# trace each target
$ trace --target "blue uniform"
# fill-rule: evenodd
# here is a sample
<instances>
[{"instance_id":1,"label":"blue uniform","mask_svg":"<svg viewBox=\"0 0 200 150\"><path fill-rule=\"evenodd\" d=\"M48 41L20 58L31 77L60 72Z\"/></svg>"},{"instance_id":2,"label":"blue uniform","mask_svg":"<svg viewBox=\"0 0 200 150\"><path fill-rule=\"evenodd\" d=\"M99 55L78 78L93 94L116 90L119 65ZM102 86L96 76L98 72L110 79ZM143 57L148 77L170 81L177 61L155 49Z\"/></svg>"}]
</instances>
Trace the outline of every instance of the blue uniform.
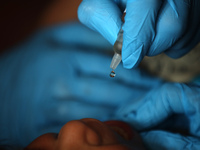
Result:
<instances>
[{"instance_id":1,"label":"blue uniform","mask_svg":"<svg viewBox=\"0 0 200 150\"><path fill-rule=\"evenodd\" d=\"M147 147L151 149L181 149L186 147L189 149L197 149L200 145L200 119L200 88L197 83L193 84L167 83L157 78L152 77L142 70L138 69L126 70L120 64L116 70L116 78L109 78L110 69L109 66L113 55L108 55L113 51L111 45L101 36L78 23L69 23L39 31L22 43L15 47L9 52L5 53L0 59L0 148L5 147L8 149L16 149L27 145L40 135L51 132L59 132L60 128L67 122L71 120L85 118L95 118L103 121L113 119L123 120L129 123L140 132ZM187 131L188 135L182 135L170 132L177 127ZM171 144L166 143L167 139Z\"/></svg>"}]
</instances>

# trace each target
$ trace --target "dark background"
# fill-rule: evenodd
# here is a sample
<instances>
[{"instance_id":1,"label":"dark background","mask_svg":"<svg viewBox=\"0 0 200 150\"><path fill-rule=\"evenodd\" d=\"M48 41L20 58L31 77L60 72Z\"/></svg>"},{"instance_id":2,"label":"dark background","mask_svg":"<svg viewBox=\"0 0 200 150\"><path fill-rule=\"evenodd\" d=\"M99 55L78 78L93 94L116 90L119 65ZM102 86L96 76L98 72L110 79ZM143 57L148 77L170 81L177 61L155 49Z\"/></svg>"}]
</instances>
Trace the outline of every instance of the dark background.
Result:
<instances>
[{"instance_id":1,"label":"dark background","mask_svg":"<svg viewBox=\"0 0 200 150\"><path fill-rule=\"evenodd\" d=\"M41 28L67 21L72 20L77 20L77 10L78 6L81 1L82 0L25 0L7 0L9 1L5 1L1 2L0 11L0 17L1 21L0 26L0 36L1 34L0 43L0 54L2 54L3 53L16 44L22 41L31 34L35 32L37 30Z\"/></svg>"}]
</instances>

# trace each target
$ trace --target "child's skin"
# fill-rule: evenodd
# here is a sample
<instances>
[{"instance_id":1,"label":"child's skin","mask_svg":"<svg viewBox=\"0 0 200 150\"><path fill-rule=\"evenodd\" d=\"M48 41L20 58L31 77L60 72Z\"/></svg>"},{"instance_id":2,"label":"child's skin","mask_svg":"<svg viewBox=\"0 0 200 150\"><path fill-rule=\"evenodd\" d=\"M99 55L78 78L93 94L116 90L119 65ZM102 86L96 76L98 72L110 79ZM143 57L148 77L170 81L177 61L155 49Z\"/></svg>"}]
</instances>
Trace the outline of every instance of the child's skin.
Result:
<instances>
[{"instance_id":1,"label":"child's skin","mask_svg":"<svg viewBox=\"0 0 200 150\"><path fill-rule=\"evenodd\" d=\"M39 137L26 147L27 150L69 150L67 149L74 150L128 150L135 149L140 150L144 150L141 139L138 133L134 131L126 124L120 121L113 121L101 122L95 119L86 118L86 119L77 120L71 121L65 124L60 131L59 134L51 133L45 134Z\"/></svg>"}]
</instances>

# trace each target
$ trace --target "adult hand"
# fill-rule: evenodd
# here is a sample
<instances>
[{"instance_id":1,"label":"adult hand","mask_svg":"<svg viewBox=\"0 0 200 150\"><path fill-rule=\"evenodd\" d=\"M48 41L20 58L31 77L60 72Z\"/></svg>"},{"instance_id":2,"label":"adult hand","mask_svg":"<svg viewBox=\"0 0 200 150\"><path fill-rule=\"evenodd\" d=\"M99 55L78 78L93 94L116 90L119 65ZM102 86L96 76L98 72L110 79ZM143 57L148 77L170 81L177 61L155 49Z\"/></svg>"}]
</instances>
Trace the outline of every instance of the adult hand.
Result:
<instances>
[{"instance_id":1,"label":"adult hand","mask_svg":"<svg viewBox=\"0 0 200 150\"><path fill-rule=\"evenodd\" d=\"M117 35L121 27L122 23L121 19L122 13L126 6L126 11L125 22L123 26L124 33L123 37L122 58L124 68L129 68L136 67L141 61L145 55L149 56L153 56L158 54L164 52L169 56L173 58L178 58L185 54L189 51L199 42L200 36L200 0L181 0L177 1L171 0L166 0L162 1L158 0L103 0L83 0L79 7L78 12L79 20L90 28L99 32L113 45L117 38Z\"/></svg>"},{"instance_id":2,"label":"adult hand","mask_svg":"<svg viewBox=\"0 0 200 150\"><path fill-rule=\"evenodd\" d=\"M169 83L164 83L160 88L156 88L150 92L140 100L137 102L133 101L128 103L121 108L116 115L120 119L130 123L137 129L145 132L141 134L148 148L153 150L160 149L199 149L200 145L200 108L200 84L191 84Z\"/></svg>"}]
</instances>

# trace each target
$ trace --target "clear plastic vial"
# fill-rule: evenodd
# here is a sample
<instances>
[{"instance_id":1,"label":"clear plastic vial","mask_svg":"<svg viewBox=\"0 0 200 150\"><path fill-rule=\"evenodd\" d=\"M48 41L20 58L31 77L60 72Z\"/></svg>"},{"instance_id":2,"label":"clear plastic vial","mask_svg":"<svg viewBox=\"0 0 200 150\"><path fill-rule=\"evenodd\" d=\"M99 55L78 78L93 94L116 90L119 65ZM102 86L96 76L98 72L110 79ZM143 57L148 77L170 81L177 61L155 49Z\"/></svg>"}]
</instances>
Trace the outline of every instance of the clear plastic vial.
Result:
<instances>
[{"instance_id":1,"label":"clear plastic vial","mask_svg":"<svg viewBox=\"0 0 200 150\"><path fill-rule=\"evenodd\" d=\"M123 32L122 28L121 28L118 34L118 36L116 42L115 42L113 47L114 51L114 55L112 59L110 67L112 70L110 74L111 77L114 77L115 76L114 68L115 70L116 68L119 64L120 63L122 58L121 59L121 54L123 39ZM113 75L114 73L114 76Z\"/></svg>"},{"instance_id":2,"label":"clear plastic vial","mask_svg":"<svg viewBox=\"0 0 200 150\"><path fill-rule=\"evenodd\" d=\"M112 70L110 74L110 77L115 77L116 73L115 75L114 68L115 70L117 66L118 66L122 59L121 54L122 49L123 37L123 31L122 26L118 34L116 42L115 42L113 47L114 51L114 55L111 62L110 67ZM122 17L122 21L124 24L125 19L124 21L124 18L126 14L126 9L125 9L123 14ZM123 24L122 25L123 27Z\"/></svg>"}]
</instances>

